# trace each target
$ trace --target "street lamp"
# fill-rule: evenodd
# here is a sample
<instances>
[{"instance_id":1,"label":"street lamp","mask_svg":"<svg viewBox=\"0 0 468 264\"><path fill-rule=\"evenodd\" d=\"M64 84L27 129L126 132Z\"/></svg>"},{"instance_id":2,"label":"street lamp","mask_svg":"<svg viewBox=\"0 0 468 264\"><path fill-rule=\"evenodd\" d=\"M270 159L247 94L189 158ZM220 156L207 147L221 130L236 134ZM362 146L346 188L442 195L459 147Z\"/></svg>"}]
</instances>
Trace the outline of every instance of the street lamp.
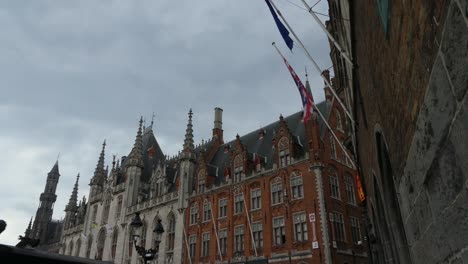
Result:
<instances>
[{"instance_id":1,"label":"street lamp","mask_svg":"<svg viewBox=\"0 0 468 264\"><path fill-rule=\"evenodd\" d=\"M155 241L155 248L146 249L142 246L138 246L137 243L141 236L140 231L141 233L141 228L143 224L140 217L137 211L134 218L130 224L130 226L133 230L133 238L134 246L139 255L142 257L145 264L154 259L155 255L159 252L159 245L161 241L159 237L164 233L164 229L161 223L161 219L158 219L156 226L153 232L157 234Z\"/></svg>"}]
</instances>

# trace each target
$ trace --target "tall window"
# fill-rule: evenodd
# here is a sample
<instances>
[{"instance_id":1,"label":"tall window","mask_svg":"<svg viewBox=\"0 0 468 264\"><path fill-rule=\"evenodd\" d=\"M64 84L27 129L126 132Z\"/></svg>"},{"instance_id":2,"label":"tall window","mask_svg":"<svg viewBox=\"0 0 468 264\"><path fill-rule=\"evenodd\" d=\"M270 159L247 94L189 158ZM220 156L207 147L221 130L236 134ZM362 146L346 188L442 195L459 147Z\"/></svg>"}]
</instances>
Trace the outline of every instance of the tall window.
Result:
<instances>
[{"instance_id":1,"label":"tall window","mask_svg":"<svg viewBox=\"0 0 468 264\"><path fill-rule=\"evenodd\" d=\"M243 162L242 157L241 155L237 155L234 160L234 182L238 182L241 181L242 177L243 169Z\"/></svg>"},{"instance_id":2,"label":"tall window","mask_svg":"<svg viewBox=\"0 0 468 264\"><path fill-rule=\"evenodd\" d=\"M115 258L117 245L118 239L118 229L116 228L113 233L112 239L111 252L111 257L113 261Z\"/></svg>"},{"instance_id":3,"label":"tall window","mask_svg":"<svg viewBox=\"0 0 468 264\"><path fill-rule=\"evenodd\" d=\"M354 217L350 217L351 229L352 238L353 244L358 245L361 243L361 237L359 220L358 219Z\"/></svg>"},{"instance_id":4,"label":"tall window","mask_svg":"<svg viewBox=\"0 0 468 264\"><path fill-rule=\"evenodd\" d=\"M336 109L335 110L336 122L336 126L337 130L342 131L343 131L342 121L340 112Z\"/></svg>"},{"instance_id":5,"label":"tall window","mask_svg":"<svg viewBox=\"0 0 468 264\"><path fill-rule=\"evenodd\" d=\"M211 203L207 201L206 201L203 206L203 222L210 221L211 219Z\"/></svg>"},{"instance_id":6,"label":"tall window","mask_svg":"<svg viewBox=\"0 0 468 264\"><path fill-rule=\"evenodd\" d=\"M219 244L221 252L221 255L226 255L227 251L227 236L228 234L227 229L220 229L218 233L219 240Z\"/></svg>"},{"instance_id":7,"label":"tall window","mask_svg":"<svg viewBox=\"0 0 468 264\"><path fill-rule=\"evenodd\" d=\"M338 178L336 174L331 174L329 178L330 194L331 197L336 199L340 199L339 183Z\"/></svg>"},{"instance_id":8,"label":"tall window","mask_svg":"<svg viewBox=\"0 0 468 264\"><path fill-rule=\"evenodd\" d=\"M219 200L219 205L218 218L223 218L227 216L227 205L228 201L227 198L224 198Z\"/></svg>"},{"instance_id":9,"label":"tall window","mask_svg":"<svg viewBox=\"0 0 468 264\"><path fill-rule=\"evenodd\" d=\"M108 221L110 208L111 200L110 198L108 199L106 199L104 203L104 207L101 221L102 224L106 224Z\"/></svg>"},{"instance_id":10,"label":"tall window","mask_svg":"<svg viewBox=\"0 0 468 264\"><path fill-rule=\"evenodd\" d=\"M348 203L353 204L351 205L356 205L356 198L354 190L354 185L353 178L350 176L345 176L345 182L346 194Z\"/></svg>"},{"instance_id":11,"label":"tall window","mask_svg":"<svg viewBox=\"0 0 468 264\"><path fill-rule=\"evenodd\" d=\"M133 247L133 235L135 231L134 229L130 229L129 233L128 246L128 257L132 258L131 257L133 252L134 245Z\"/></svg>"},{"instance_id":12,"label":"tall window","mask_svg":"<svg viewBox=\"0 0 468 264\"><path fill-rule=\"evenodd\" d=\"M74 244L73 246L73 241L74 240L70 241L68 255L72 256Z\"/></svg>"},{"instance_id":13,"label":"tall window","mask_svg":"<svg viewBox=\"0 0 468 264\"><path fill-rule=\"evenodd\" d=\"M296 176L291 177L290 182L291 187L292 199L299 199L303 198L304 194L303 187L303 183L302 176L300 175Z\"/></svg>"},{"instance_id":14,"label":"tall window","mask_svg":"<svg viewBox=\"0 0 468 264\"><path fill-rule=\"evenodd\" d=\"M95 223L96 222L97 214L98 206L97 204L93 206L92 221L92 223Z\"/></svg>"},{"instance_id":15,"label":"tall window","mask_svg":"<svg viewBox=\"0 0 468 264\"><path fill-rule=\"evenodd\" d=\"M77 241L77 243L75 251L74 256L79 256L81 248L81 239L80 237Z\"/></svg>"},{"instance_id":16,"label":"tall window","mask_svg":"<svg viewBox=\"0 0 468 264\"><path fill-rule=\"evenodd\" d=\"M210 233L203 233L202 236L202 257L206 257L209 256Z\"/></svg>"},{"instance_id":17,"label":"tall window","mask_svg":"<svg viewBox=\"0 0 468 264\"><path fill-rule=\"evenodd\" d=\"M254 240L253 246L254 244L257 249L264 247L263 246L263 232L262 223L260 220L259 222L255 222L251 224L252 232Z\"/></svg>"},{"instance_id":18,"label":"tall window","mask_svg":"<svg viewBox=\"0 0 468 264\"><path fill-rule=\"evenodd\" d=\"M261 191L258 187L258 189L251 190L251 210L256 210L261 208Z\"/></svg>"},{"instance_id":19,"label":"tall window","mask_svg":"<svg viewBox=\"0 0 468 264\"><path fill-rule=\"evenodd\" d=\"M191 258L194 258L196 253L196 249L197 235L193 235L189 237L189 253Z\"/></svg>"},{"instance_id":20,"label":"tall window","mask_svg":"<svg viewBox=\"0 0 468 264\"><path fill-rule=\"evenodd\" d=\"M283 190L281 181L275 181L271 183L271 193L272 205L278 204L283 202Z\"/></svg>"},{"instance_id":21,"label":"tall window","mask_svg":"<svg viewBox=\"0 0 468 264\"><path fill-rule=\"evenodd\" d=\"M92 246L92 242L93 240L92 235L89 235L88 238L86 252L86 258L90 258L90 254Z\"/></svg>"},{"instance_id":22,"label":"tall window","mask_svg":"<svg viewBox=\"0 0 468 264\"><path fill-rule=\"evenodd\" d=\"M175 238L175 234L176 222L174 214L170 213L168 217L168 221L167 240L167 250L169 251L173 251L174 249Z\"/></svg>"},{"instance_id":23,"label":"tall window","mask_svg":"<svg viewBox=\"0 0 468 264\"><path fill-rule=\"evenodd\" d=\"M96 259L101 260L102 260L103 256L104 245L106 237L106 233L105 229L101 229L98 236L97 247Z\"/></svg>"},{"instance_id":24,"label":"tall window","mask_svg":"<svg viewBox=\"0 0 468 264\"><path fill-rule=\"evenodd\" d=\"M330 214L332 219L331 219L335 234L335 238L337 241L341 241L343 242L345 241L344 222L342 213L334 212Z\"/></svg>"},{"instance_id":25,"label":"tall window","mask_svg":"<svg viewBox=\"0 0 468 264\"><path fill-rule=\"evenodd\" d=\"M205 181L206 180L202 179L198 181L198 192L201 193L205 192Z\"/></svg>"},{"instance_id":26,"label":"tall window","mask_svg":"<svg viewBox=\"0 0 468 264\"><path fill-rule=\"evenodd\" d=\"M280 163L280 167L285 167L290 164L289 155L289 145L288 138L286 137L282 137L284 138L281 138L278 144L279 154Z\"/></svg>"},{"instance_id":27,"label":"tall window","mask_svg":"<svg viewBox=\"0 0 468 264\"><path fill-rule=\"evenodd\" d=\"M293 215L294 224L295 236L295 240L299 242L307 241L308 239L308 234L306 216L305 212L301 212Z\"/></svg>"},{"instance_id":28,"label":"tall window","mask_svg":"<svg viewBox=\"0 0 468 264\"><path fill-rule=\"evenodd\" d=\"M142 228L141 237L140 246L145 247L146 247L146 241L147 229L147 225L144 221L143 224Z\"/></svg>"},{"instance_id":29,"label":"tall window","mask_svg":"<svg viewBox=\"0 0 468 264\"><path fill-rule=\"evenodd\" d=\"M336 159L337 157L336 149L335 140L332 134L330 133L329 132L330 148L331 154L331 158Z\"/></svg>"},{"instance_id":30,"label":"tall window","mask_svg":"<svg viewBox=\"0 0 468 264\"><path fill-rule=\"evenodd\" d=\"M115 219L118 219L120 216L123 203L123 198L121 194L120 196L118 196L117 208L116 209L115 215Z\"/></svg>"},{"instance_id":31,"label":"tall window","mask_svg":"<svg viewBox=\"0 0 468 264\"><path fill-rule=\"evenodd\" d=\"M190 209L190 225L193 225L198 223L198 205L195 203Z\"/></svg>"},{"instance_id":32,"label":"tall window","mask_svg":"<svg viewBox=\"0 0 468 264\"><path fill-rule=\"evenodd\" d=\"M273 218L273 230L274 244L277 245L282 245L286 242L285 229L285 222L284 217L277 217Z\"/></svg>"},{"instance_id":33,"label":"tall window","mask_svg":"<svg viewBox=\"0 0 468 264\"><path fill-rule=\"evenodd\" d=\"M243 194L237 194L239 195L235 195L234 202L234 214L239 214L243 212L244 208L244 198Z\"/></svg>"},{"instance_id":34,"label":"tall window","mask_svg":"<svg viewBox=\"0 0 468 264\"><path fill-rule=\"evenodd\" d=\"M238 226L236 226L234 230L234 244L235 246L234 251L237 252L242 252L243 254L244 248L244 226L242 225Z\"/></svg>"}]
</instances>

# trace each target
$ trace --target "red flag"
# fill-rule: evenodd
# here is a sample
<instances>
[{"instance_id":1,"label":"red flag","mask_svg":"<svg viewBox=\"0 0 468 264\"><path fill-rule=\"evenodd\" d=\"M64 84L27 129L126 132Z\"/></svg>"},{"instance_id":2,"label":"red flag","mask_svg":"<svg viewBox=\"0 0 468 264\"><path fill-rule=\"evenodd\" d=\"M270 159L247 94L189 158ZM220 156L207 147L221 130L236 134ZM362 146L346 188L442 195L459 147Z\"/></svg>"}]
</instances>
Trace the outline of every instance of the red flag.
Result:
<instances>
[{"instance_id":1,"label":"red flag","mask_svg":"<svg viewBox=\"0 0 468 264\"><path fill-rule=\"evenodd\" d=\"M313 112L314 103L312 95L307 92L307 90L300 79L297 75L292 67L282 55L280 54L282 57L293 79L294 80L299 91L302 99L303 108L304 112L303 121L305 124L307 121L311 116Z\"/></svg>"},{"instance_id":2,"label":"red flag","mask_svg":"<svg viewBox=\"0 0 468 264\"><path fill-rule=\"evenodd\" d=\"M152 157L155 155L155 151L152 145L148 150L148 154L151 158Z\"/></svg>"},{"instance_id":3,"label":"red flag","mask_svg":"<svg viewBox=\"0 0 468 264\"><path fill-rule=\"evenodd\" d=\"M358 195L359 202L361 203L365 200L365 196L361 180L360 176L358 171L356 171L355 178L356 184Z\"/></svg>"}]
</instances>

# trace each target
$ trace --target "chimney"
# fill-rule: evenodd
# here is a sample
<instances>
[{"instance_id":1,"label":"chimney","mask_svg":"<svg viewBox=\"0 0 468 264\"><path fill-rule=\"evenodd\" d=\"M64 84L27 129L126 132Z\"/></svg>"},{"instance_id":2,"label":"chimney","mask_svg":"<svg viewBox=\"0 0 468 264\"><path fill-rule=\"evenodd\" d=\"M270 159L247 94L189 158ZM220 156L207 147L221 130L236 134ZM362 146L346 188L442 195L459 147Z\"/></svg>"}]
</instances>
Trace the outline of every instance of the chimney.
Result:
<instances>
[{"instance_id":1,"label":"chimney","mask_svg":"<svg viewBox=\"0 0 468 264\"><path fill-rule=\"evenodd\" d=\"M223 143L223 138L222 119L222 115L223 109L216 107L214 110L214 122L213 135L213 139L218 139L219 141L219 142Z\"/></svg>"}]
</instances>

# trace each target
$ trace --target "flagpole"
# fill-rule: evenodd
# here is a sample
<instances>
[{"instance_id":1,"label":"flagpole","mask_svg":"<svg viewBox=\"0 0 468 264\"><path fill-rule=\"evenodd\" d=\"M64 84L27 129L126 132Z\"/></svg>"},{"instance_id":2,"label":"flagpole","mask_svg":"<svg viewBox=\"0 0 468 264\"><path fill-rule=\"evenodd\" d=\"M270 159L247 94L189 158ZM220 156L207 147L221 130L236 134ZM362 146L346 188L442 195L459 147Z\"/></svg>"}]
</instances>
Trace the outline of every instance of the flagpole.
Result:
<instances>
[{"instance_id":1,"label":"flagpole","mask_svg":"<svg viewBox=\"0 0 468 264\"><path fill-rule=\"evenodd\" d=\"M331 41L348 63L353 67L353 63L351 58L349 58L345 51L339 44L331 34L322 23L315 13L313 12L311 7L309 6L305 0L302 0L302 1L304 5L308 10L308 11L326 34L327 34L328 39Z\"/></svg>"},{"instance_id":2,"label":"flagpole","mask_svg":"<svg viewBox=\"0 0 468 264\"><path fill-rule=\"evenodd\" d=\"M209 201L211 217L214 228L216 238L217 242L218 254L219 252L220 261L224 261L223 260L221 252L221 249L219 243L219 239L217 230L216 225L214 221L214 217L212 208L211 203L208 199L205 198L205 202Z\"/></svg>"},{"instance_id":3,"label":"flagpole","mask_svg":"<svg viewBox=\"0 0 468 264\"><path fill-rule=\"evenodd\" d=\"M336 135L321 112L318 108L319 107L314 107L314 108L322 119L329 130L330 132L338 143L339 145L342 149L346 156L350 161L353 167L353 168L357 169L356 165L353 160L348 153L346 149ZM274 42L272 44L281 57L285 60L284 56L276 46Z\"/></svg>"},{"instance_id":4,"label":"flagpole","mask_svg":"<svg viewBox=\"0 0 468 264\"><path fill-rule=\"evenodd\" d=\"M183 232L185 240L185 242L187 250L187 254L189 261L190 264L192 264L191 256L190 255L190 251L188 243L187 235L185 231L185 227L183 227Z\"/></svg>"},{"instance_id":5,"label":"flagpole","mask_svg":"<svg viewBox=\"0 0 468 264\"><path fill-rule=\"evenodd\" d=\"M253 234L251 224L248 210L246 206L245 195L243 191L242 193L244 200L244 207L246 212L245 212L246 214L249 226L249 228L253 245L254 245L254 250L256 258L258 255L256 247L256 245Z\"/></svg>"},{"instance_id":6,"label":"flagpole","mask_svg":"<svg viewBox=\"0 0 468 264\"><path fill-rule=\"evenodd\" d=\"M323 75L322 71L319 66L312 57L302 42L295 33L293 29L291 28L289 24L283 16L281 12L277 9L276 5L274 4L272 0L268 0L272 5L287 27L291 32L306 54L313 64L316 70L330 89L332 93L339 103L353 124L355 123L355 122L351 114L347 109L344 104L336 93L334 89L331 85L327 78Z\"/></svg>"}]
</instances>

